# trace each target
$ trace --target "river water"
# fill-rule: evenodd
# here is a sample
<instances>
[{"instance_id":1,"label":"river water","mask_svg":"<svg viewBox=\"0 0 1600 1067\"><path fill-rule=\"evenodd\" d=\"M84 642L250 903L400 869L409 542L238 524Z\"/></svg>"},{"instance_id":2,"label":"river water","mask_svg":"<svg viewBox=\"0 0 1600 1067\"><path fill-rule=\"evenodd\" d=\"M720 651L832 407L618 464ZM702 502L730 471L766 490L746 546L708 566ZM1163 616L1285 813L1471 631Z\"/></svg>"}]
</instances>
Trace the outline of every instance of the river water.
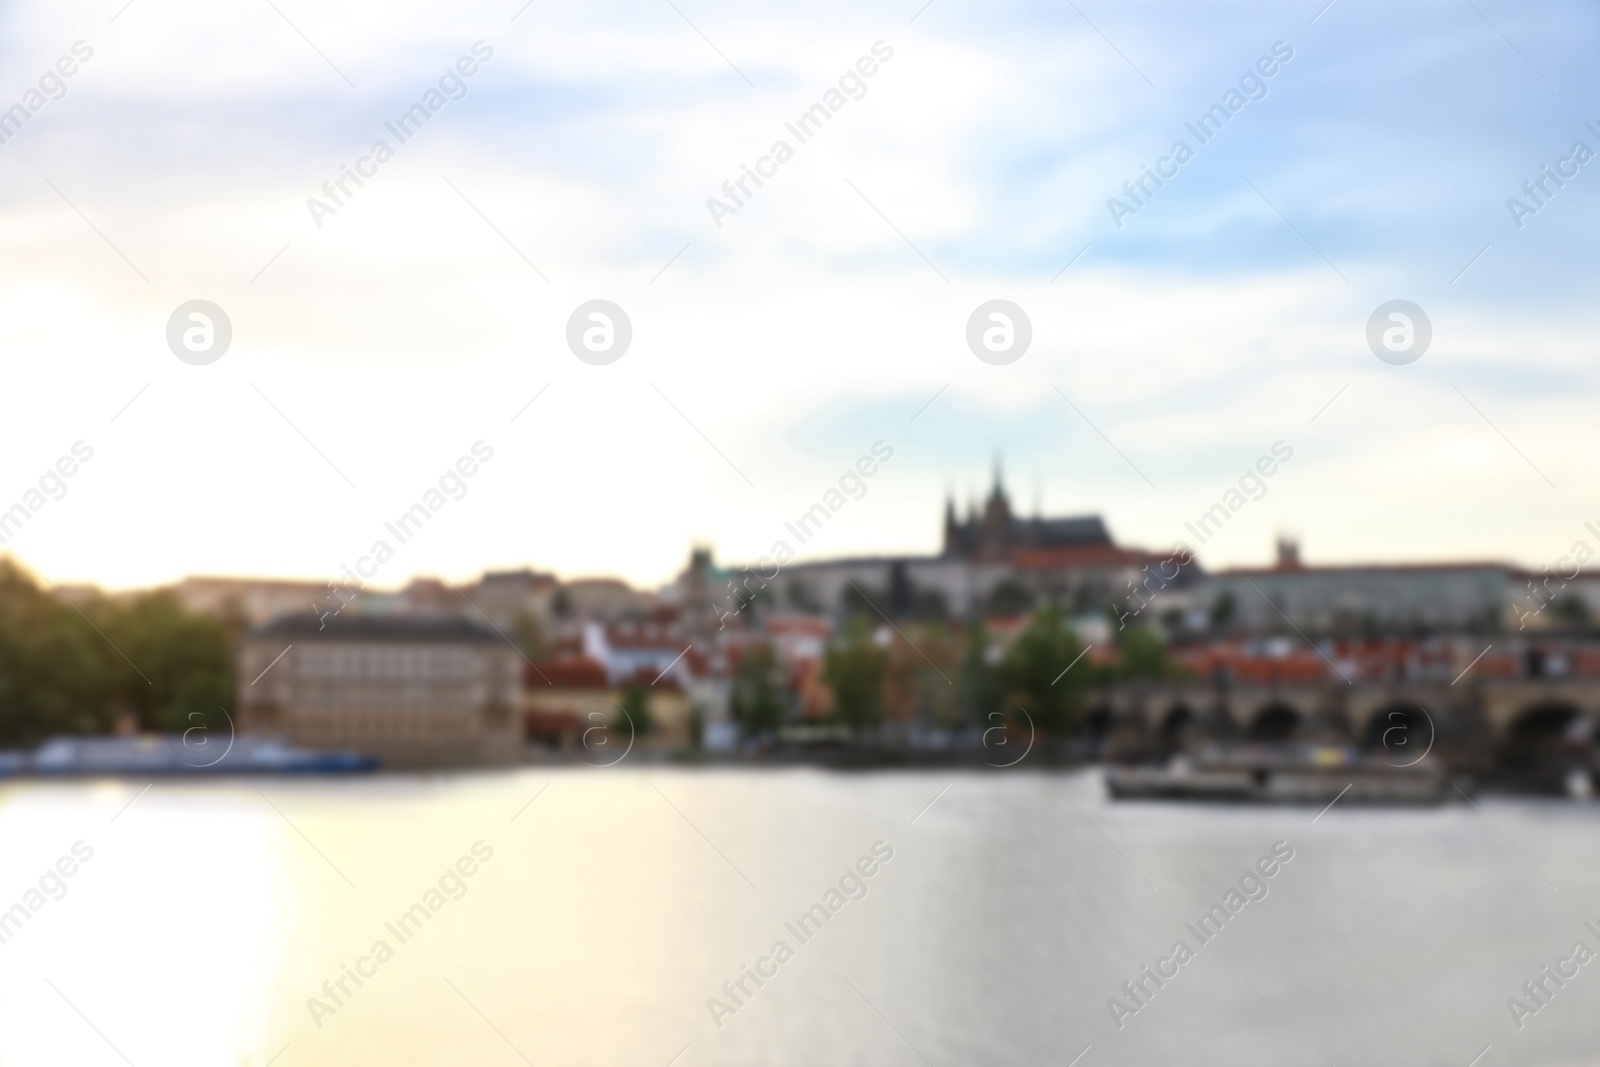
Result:
<instances>
[{"instance_id":1,"label":"river water","mask_svg":"<svg viewBox=\"0 0 1600 1067\"><path fill-rule=\"evenodd\" d=\"M1576 941L1600 951L1600 863L1600 806L1496 797L1429 810L1287 809L1108 803L1095 773L832 773L812 770L706 771L634 767L474 775L217 781L11 784L0 790L0 910L17 906L0 949L0 1064L150 1065L589 1064L604 1067L842 1064L1132 1064L1413 1064L1493 1067L1599 1061L1600 965L1571 958ZM1516 1020L1506 1003L1547 964L1577 972ZM1170 975L1133 1000L1121 988L1148 964ZM1229 919L1205 942L1188 928L1218 903ZM1244 878L1251 897L1226 895L1277 846L1272 878Z\"/></svg>"}]
</instances>

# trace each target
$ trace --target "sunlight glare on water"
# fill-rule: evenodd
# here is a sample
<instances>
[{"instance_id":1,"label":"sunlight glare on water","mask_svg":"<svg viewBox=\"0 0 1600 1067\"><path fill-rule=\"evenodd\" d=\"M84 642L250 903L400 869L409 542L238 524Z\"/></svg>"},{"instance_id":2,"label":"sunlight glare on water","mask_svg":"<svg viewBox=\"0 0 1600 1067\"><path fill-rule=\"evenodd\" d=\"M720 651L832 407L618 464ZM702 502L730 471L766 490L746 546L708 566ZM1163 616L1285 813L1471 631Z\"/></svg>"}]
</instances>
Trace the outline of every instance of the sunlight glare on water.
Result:
<instances>
[{"instance_id":1,"label":"sunlight glare on water","mask_svg":"<svg viewBox=\"0 0 1600 1067\"><path fill-rule=\"evenodd\" d=\"M1242 1048L1272 1048L1284 1063L1332 1061L1434 1064L1433 1048L1471 1057L1492 1041L1507 1063L1580 1062L1600 984L1574 980L1557 1004L1520 1033L1506 1016L1503 998L1582 935L1583 905L1600 883L1583 858L1596 830L1593 810L1535 801L1481 802L1525 857L1467 804L1415 811L1314 810L1108 804L1097 775L562 770L481 775L191 783L37 784L7 787L0 805L7 907L80 841L93 853L0 949L0 1060L7 1064L252 1065L530 1063L783 1065L819 1062L1064 1064L1090 1044L1101 1063L1235 1063ZM1107 1002L1160 957L1278 841L1295 853L1256 899L1118 1029ZM795 926L818 905L827 922Z\"/></svg>"}]
</instances>

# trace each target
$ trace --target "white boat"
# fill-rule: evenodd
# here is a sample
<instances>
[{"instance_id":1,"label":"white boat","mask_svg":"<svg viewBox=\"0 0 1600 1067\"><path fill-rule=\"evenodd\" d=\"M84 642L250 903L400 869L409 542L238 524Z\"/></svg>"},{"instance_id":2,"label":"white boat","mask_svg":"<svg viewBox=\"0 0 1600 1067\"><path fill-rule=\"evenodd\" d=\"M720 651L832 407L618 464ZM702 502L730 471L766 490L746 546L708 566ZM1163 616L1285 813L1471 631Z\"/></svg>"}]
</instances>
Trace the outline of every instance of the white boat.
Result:
<instances>
[{"instance_id":1,"label":"white boat","mask_svg":"<svg viewBox=\"0 0 1600 1067\"><path fill-rule=\"evenodd\" d=\"M1435 804L1459 795L1437 760L1407 766L1390 763L1343 745L1258 744L1208 748L1193 756L1177 756L1166 767L1110 767L1104 775L1112 799L1173 799L1294 804L1327 804L1338 798L1342 803L1393 804Z\"/></svg>"}]
</instances>

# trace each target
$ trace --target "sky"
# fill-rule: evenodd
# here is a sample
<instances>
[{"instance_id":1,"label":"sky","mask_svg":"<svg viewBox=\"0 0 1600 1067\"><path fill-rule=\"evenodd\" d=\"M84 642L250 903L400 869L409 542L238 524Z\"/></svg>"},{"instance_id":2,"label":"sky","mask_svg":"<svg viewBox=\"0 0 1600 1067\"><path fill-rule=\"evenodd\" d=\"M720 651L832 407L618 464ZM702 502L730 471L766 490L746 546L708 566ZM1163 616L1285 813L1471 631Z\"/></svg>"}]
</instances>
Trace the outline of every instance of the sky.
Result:
<instances>
[{"instance_id":1,"label":"sky","mask_svg":"<svg viewBox=\"0 0 1600 1067\"><path fill-rule=\"evenodd\" d=\"M1234 3L905 0L801 5L701 0L570 3L57 2L8 3L0 15L0 108L37 105L0 146L1 511L21 502L30 516L1 549L52 580L140 588L203 573L330 579L382 537L397 550L374 584L519 567L662 584L704 543L723 561L751 561L785 539L806 558L937 551L946 496L965 504L987 490L997 458L1020 511L1103 515L1119 542L1164 549L1276 445L1293 455L1198 553L1208 568L1265 562L1280 533L1300 538L1308 562L1484 559L1550 564L1600 518L1600 471L1588 460L1600 380L1594 361L1598 163L1573 156L1576 141L1600 152L1599 73L1587 55L1600 13L1584 3L1455 0ZM566 342L569 316L597 298L621 306L633 328L628 350L604 366L578 359ZM968 317L996 298L1024 309L1032 344L1004 366L981 361L967 345ZM1392 299L1423 308L1433 339L1419 360L1395 366L1369 348L1368 318ZM220 359L194 366L168 347L168 319L194 299L222 308L233 334ZM810 543L796 546L783 525L820 500L873 445L893 454ZM384 528L443 479L446 503L402 546ZM723 189L782 141L791 149L735 206ZM1244 80L1226 124L1203 144L1188 127ZM787 126L833 91L841 105L804 144ZM403 144L390 125L433 90L439 108ZM1577 171L1533 200L1522 190L1545 166ZM323 187L358 165L370 175L333 198ZM1156 165L1165 184L1123 187ZM1162 163L1182 139L1193 158Z\"/></svg>"}]
</instances>

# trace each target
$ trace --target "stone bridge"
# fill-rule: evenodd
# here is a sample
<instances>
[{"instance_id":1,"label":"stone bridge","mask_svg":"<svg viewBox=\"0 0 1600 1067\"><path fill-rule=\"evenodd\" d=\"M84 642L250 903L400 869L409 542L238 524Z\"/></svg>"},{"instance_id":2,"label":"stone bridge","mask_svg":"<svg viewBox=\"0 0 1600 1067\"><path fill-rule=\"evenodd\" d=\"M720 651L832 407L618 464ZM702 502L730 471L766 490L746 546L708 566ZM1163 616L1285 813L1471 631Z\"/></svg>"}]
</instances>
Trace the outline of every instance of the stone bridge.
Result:
<instances>
[{"instance_id":1,"label":"stone bridge","mask_svg":"<svg viewBox=\"0 0 1600 1067\"><path fill-rule=\"evenodd\" d=\"M1451 764L1546 779L1577 759L1584 759L1600 725L1600 679L1511 678L1461 681L1409 681L1259 685L1195 681L1126 683L1090 694L1084 723L1090 736L1103 740L1108 756L1132 758L1163 757L1211 740L1318 741L1353 743L1367 748L1420 752L1429 745Z\"/></svg>"}]
</instances>

